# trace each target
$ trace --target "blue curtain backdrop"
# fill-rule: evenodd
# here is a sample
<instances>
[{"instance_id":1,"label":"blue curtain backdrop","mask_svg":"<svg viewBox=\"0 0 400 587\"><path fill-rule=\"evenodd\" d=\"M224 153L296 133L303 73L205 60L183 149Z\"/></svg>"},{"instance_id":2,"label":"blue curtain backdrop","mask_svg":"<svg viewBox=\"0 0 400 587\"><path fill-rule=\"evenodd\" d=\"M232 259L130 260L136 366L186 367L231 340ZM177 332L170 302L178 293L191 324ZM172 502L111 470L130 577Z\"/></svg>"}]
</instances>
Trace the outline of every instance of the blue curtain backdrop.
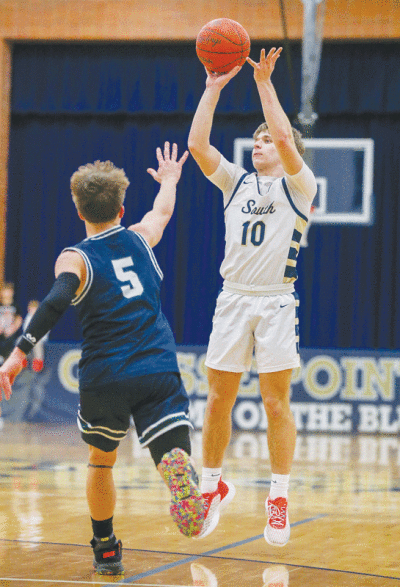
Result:
<instances>
[{"instance_id":1,"label":"blue curtain backdrop","mask_svg":"<svg viewBox=\"0 0 400 587\"><path fill-rule=\"evenodd\" d=\"M125 225L138 221L151 206L158 186L146 171L147 167L156 166L155 149L166 140L177 142L181 153L185 148L193 114L204 88L205 73L195 54L194 43L166 44L142 44L16 44L13 53L12 101L6 255L6 279L15 283L18 302L24 309L29 299L44 297L53 283L53 264L62 248L84 239L84 225L77 217L69 192L69 178L79 165L99 159L109 159L125 169L131 182L126 201ZM374 195L375 220L373 226L310 226L309 247L301 251L297 289L301 297L300 330L302 346L397 349L400 345L399 277L400 270L399 229L400 149L400 45L392 43L368 44L324 44L316 109L320 116L314 131L315 137L372 138L375 142ZM218 272L224 249L223 209L220 192L206 180L190 157L178 187L176 211L161 242L154 250L165 275L162 296L164 311L180 344L207 344L216 297L222 282ZM214 121L212 142L228 159L232 159L234 138L250 136L263 117L251 67L246 64L238 76L223 90ZM287 67L282 56L272 77L282 105L291 118L294 114ZM50 335L53 340L80 340L80 329L71 308ZM291 47L299 103L301 54L300 44ZM251 56L257 60L262 45L252 44Z\"/></svg>"}]
</instances>

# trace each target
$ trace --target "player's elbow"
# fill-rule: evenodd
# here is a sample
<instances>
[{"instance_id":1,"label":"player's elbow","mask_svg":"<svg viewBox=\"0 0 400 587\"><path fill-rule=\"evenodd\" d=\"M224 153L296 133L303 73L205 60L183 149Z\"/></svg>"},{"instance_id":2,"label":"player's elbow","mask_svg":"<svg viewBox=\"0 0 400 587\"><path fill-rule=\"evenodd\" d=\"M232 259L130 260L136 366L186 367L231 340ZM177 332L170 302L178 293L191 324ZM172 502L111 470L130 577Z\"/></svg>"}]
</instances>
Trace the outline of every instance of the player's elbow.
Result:
<instances>
[{"instance_id":1,"label":"player's elbow","mask_svg":"<svg viewBox=\"0 0 400 587\"><path fill-rule=\"evenodd\" d=\"M149 244L151 248L155 247L161 240L163 236L165 228L168 222L166 222L164 226L164 224L160 224L153 230L149 234L147 239Z\"/></svg>"},{"instance_id":2,"label":"player's elbow","mask_svg":"<svg viewBox=\"0 0 400 587\"><path fill-rule=\"evenodd\" d=\"M136 225L135 231L142 235L144 237L151 248L155 247L160 241L163 235L164 229L166 225L158 223L141 223Z\"/></svg>"},{"instance_id":3,"label":"player's elbow","mask_svg":"<svg viewBox=\"0 0 400 587\"><path fill-rule=\"evenodd\" d=\"M188 139L188 148L193 157L196 159L196 157L203 157L207 154L211 147L210 143L208 138L201 135L195 132L190 132Z\"/></svg>"},{"instance_id":4,"label":"player's elbow","mask_svg":"<svg viewBox=\"0 0 400 587\"><path fill-rule=\"evenodd\" d=\"M153 226L154 226L154 233L155 239L158 243L161 239L163 234L173 214L174 208L172 207L164 207L163 209L158 211L156 221Z\"/></svg>"},{"instance_id":5,"label":"player's elbow","mask_svg":"<svg viewBox=\"0 0 400 587\"><path fill-rule=\"evenodd\" d=\"M200 142L194 138L189 137L188 142L188 147L189 151L193 157L196 161L201 157L205 150L204 146L202 146Z\"/></svg>"},{"instance_id":6,"label":"player's elbow","mask_svg":"<svg viewBox=\"0 0 400 587\"><path fill-rule=\"evenodd\" d=\"M175 203L169 202L163 206L159 209L157 211L157 216L156 214L157 222L157 223L163 231L169 222L174 212L175 207Z\"/></svg>"},{"instance_id":7,"label":"player's elbow","mask_svg":"<svg viewBox=\"0 0 400 587\"><path fill-rule=\"evenodd\" d=\"M295 144L293 136L291 132L288 132L280 131L277 136L274 136L274 143L277 149L282 151L295 148Z\"/></svg>"},{"instance_id":8,"label":"player's elbow","mask_svg":"<svg viewBox=\"0 0 400 587\"><path fill-rule=\"evenodd\" d=\"M203 147L197 145L189 149L193 157L198 165L202 171L206 176L212 175L216 170L220 162L220 153L214 148L209 144Z\"/></svg>"}]
</instances>

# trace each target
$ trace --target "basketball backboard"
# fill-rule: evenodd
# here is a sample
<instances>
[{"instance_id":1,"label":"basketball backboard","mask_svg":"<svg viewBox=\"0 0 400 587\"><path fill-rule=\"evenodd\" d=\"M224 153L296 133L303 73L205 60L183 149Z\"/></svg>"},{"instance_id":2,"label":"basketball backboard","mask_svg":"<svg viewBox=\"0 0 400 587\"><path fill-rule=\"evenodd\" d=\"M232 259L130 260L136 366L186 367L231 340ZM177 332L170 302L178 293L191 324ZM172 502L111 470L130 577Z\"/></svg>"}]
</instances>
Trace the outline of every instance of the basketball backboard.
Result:
<instances>
[{"instance_id":1,"label":"basketball backboard","mask_svg":"<svg viewBox=\"0 0 400 587\"><path fill-rule=\"evenodd\" d=\"M373 175L374 141L370 139L336 139L304 139L306 150L304 159L315 174L318 187L318 191L313 203L314 209L311 222L322 224L363 224L369 225L373 223ZM237 138L234 143L234 162L249 171L253 168L251 158L251 153L254 142L252 138Z\"/></svg>"}]
</instances>

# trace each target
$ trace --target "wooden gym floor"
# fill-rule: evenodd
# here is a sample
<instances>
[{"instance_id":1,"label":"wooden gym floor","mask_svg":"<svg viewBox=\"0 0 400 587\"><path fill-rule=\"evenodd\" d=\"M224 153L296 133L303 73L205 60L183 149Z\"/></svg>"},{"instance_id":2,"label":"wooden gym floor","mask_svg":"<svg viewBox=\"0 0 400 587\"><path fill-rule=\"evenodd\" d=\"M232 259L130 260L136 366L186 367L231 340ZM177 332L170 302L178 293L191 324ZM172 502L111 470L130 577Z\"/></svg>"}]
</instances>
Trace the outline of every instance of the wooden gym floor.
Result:
<instances>
[{"instance_id":1,"label":"wooden gym floor","mask_svg":"<svg viewBox=\"0 0 400 587\"><path fill-rule=\"evenodd\" d=\"M272 587L400 587L400 439L396 437L342 436L309 435L298 437L290 491L291 540L285 548L272 548L262 538L265 522L264 507L270 473L265 433L235 433L229 448L223 476L236 484L236 496L213 533L203 540L187 539L177 531L168 514L168 491L155 469L147 451L140 448L134 430L121 445L115 471L118 499L114 520L116 535L123 541L125 575L112 583L147 586ZM104 585L112 581L92 574L91 530L85 495L87 447L80 439L77 427L18 424L6 421L0 433L1 450L0 493L0 587L68 587L90 585ZM201 432L193 433L193 453L199 470L201 465Z\"/></svg>"}]
</instances>

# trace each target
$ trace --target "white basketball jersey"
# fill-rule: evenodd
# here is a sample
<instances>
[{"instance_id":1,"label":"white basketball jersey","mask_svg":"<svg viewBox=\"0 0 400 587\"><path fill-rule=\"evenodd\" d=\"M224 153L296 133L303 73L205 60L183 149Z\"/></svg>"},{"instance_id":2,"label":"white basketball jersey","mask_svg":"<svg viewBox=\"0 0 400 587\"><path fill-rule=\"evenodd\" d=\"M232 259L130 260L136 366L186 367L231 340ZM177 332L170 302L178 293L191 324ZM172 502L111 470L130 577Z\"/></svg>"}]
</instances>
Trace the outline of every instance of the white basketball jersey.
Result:
<instances>
[{"instance_id":1,"label":"white basketball jersey","mask_svg":"<svg viewBox=\"0 0 400 587\"><path fill-rule=\"evenodd\" d=\"M226 232L225 256L220 269L221 275L226 281L246 286L267 286L293 283L297 278L296 263L300 245L300 240L308 220L312 200L315 196L317 187L314 175L305 163L299 173L293 176L286 175L282 178L262 176L258 177L257 173L248 173L242 168L227 161L221 154L221 162L215 173L207 177L223 191Z\"/></svg>"}]
</instances>

